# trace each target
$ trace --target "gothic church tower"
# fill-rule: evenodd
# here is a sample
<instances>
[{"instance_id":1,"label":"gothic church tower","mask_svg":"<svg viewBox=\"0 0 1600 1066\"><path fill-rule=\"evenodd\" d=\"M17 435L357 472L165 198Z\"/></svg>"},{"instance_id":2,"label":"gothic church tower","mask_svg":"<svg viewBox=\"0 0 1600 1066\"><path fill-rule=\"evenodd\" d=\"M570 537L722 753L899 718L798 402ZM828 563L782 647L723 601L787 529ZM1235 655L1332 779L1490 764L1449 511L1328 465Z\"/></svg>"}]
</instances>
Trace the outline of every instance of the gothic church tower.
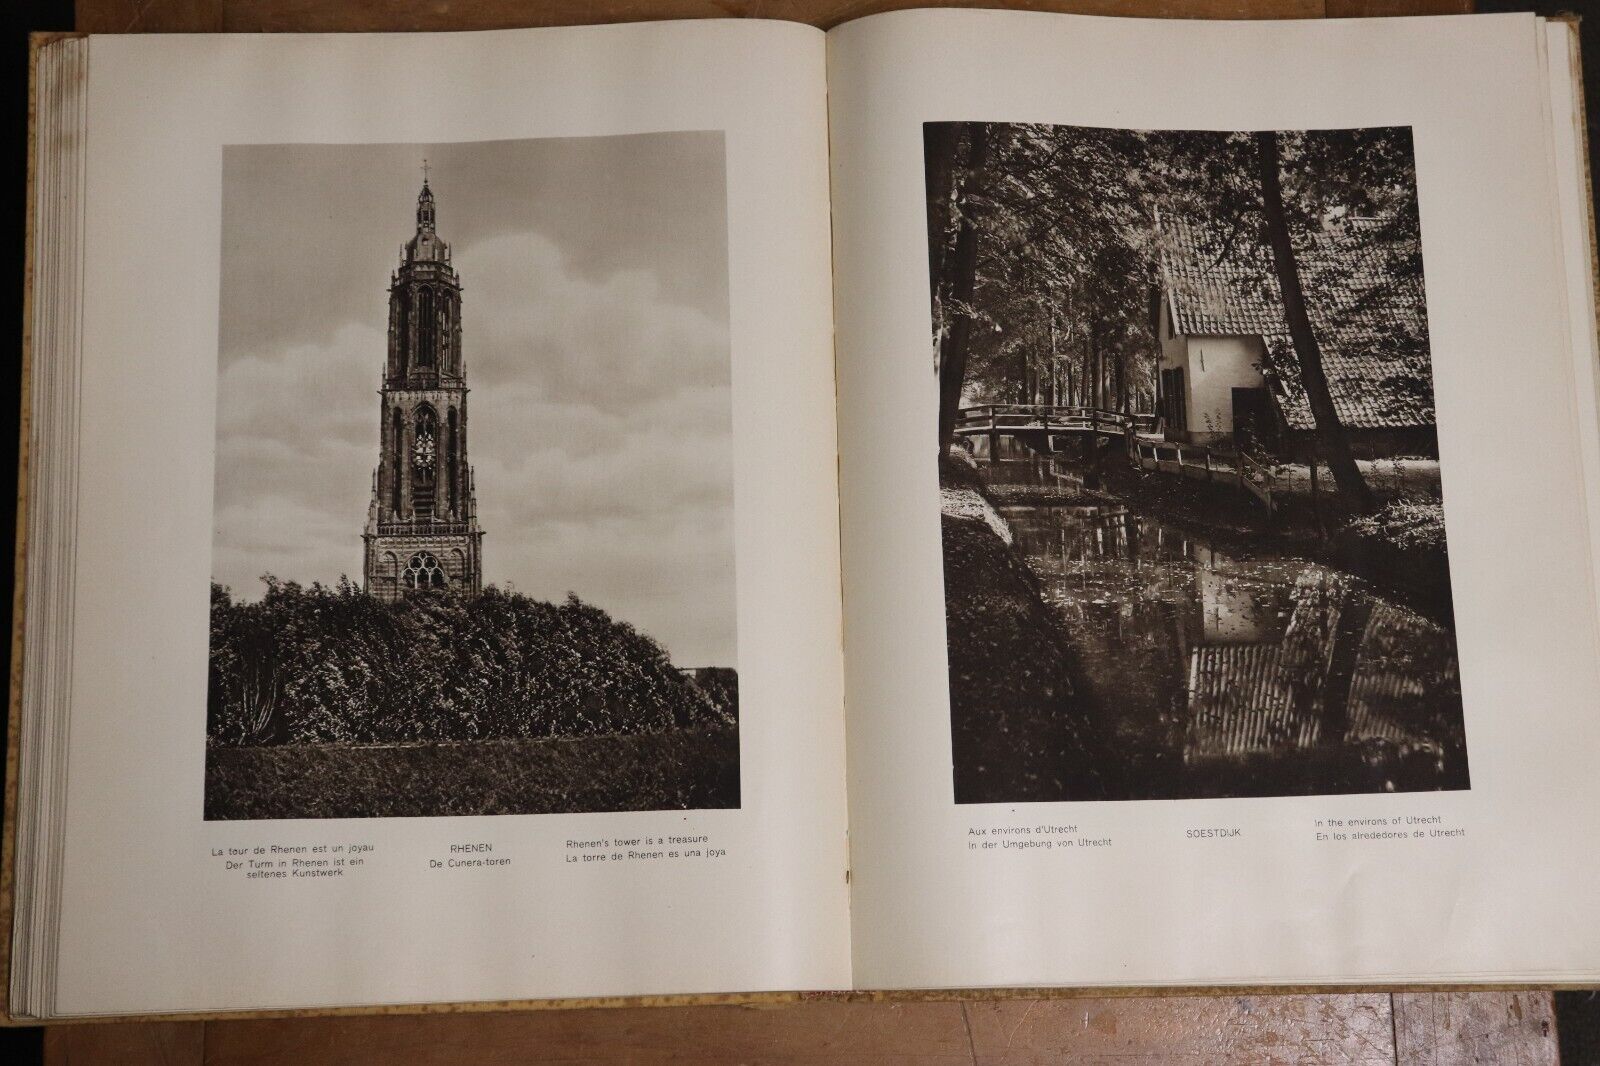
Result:
<instances>
[{"instance_id":1,"label":"gothic church tower","mask_svg":"<svg viewBox=\"0 0 1600 1066\"><path fill-rule=\"evenodd\" d=\"M403 246L398 271L391 275L387 359L380 396L380 459L364 534L364 586L368 593L388 602L421 588L476 593L481 589L481 531L477 525L472 469L468 460L467 388L461 342L461 286L451 264L449 246L436 233L434 198L425 176L417 204L415 235Z\"/></svg>"}]
</instances>

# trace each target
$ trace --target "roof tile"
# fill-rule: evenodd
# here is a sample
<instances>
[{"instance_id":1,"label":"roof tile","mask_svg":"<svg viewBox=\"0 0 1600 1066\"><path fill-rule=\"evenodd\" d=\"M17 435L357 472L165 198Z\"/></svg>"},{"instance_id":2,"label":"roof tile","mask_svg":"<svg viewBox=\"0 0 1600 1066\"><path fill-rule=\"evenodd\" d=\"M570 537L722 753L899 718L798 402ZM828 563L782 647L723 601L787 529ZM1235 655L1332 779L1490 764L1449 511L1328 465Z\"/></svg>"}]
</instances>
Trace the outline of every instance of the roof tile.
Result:
<instances>
[{"instance_id":1,"label":"roof tile","mask_svg":"<svg viewBox=\"0 0 1600 1066\"><path fill-rule=\"evenodd\" d=\"M1397 428L1435 425L1435 417L1424 286L1419 272L1401 268L1402 260L1418 255L1416 244L1383 235L1378 221L1356 219L1339 229L1314 234L1296 248L1302 283L1337 413L1346 428ZM1158 221L1159 270L1176 333L1190 335L1260 335L1267 344L1267 373L1286 421L1295 429L1314 428L1288 329L1269 249L1251 232L1229 233L1171 218Z\"/></svg>"}]
</instances>

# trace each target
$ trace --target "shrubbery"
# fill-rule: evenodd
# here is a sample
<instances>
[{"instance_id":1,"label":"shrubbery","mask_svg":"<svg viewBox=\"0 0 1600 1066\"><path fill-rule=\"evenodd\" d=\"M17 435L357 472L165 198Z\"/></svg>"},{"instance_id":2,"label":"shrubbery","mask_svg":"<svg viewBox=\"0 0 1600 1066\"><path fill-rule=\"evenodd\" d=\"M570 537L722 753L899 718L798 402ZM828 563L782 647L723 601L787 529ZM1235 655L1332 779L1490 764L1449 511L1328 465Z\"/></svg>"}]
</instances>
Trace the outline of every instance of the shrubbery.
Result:
<instances>
[{"instance_id":1,"label":"shrubbery","mask_svg":"<svg viewBox=\"0 0 1600 1066\"><path fill-rule=\"evenodd\" d=\"M1356 518L1349 523L1349 528L1358 535L1380 541L1403 550L1442 550L1446 547L1444 517L1442 501L1402 498L1390 501L1376 514Z\"/></svg>"},{"instance_id":2,"label":"shrubbery","mask_svg":"<svg viewBox=\"0 0 1600 1066\"><path fill-rule=\"evenodd\" d=\"M740 807L739 742L736 728L719 726L657 733L563 739L509 740L471 744L380 746L323 745L216 747L206 753L205 819L269 819L462 816L656 810L723 809Z\"/></svg>"},{"instance_id":3,"label":"shrubbery","mask_svg":"<svg viewBox=\"0 0 1600 1066\"><path fill-rule=\"evenodd\" d=\"M656 642L572 595L559 606L491 588L478 596L416 595L392 604L380 603L346 580L334 588L268 579L266 596L256 602L235 601L227 589L212 585L208 739L213 746L323 743L390 743L653 733L693 727L733 726L737 712L736 680L704 689L678 671Z\"/></svg>"}]
</instances>

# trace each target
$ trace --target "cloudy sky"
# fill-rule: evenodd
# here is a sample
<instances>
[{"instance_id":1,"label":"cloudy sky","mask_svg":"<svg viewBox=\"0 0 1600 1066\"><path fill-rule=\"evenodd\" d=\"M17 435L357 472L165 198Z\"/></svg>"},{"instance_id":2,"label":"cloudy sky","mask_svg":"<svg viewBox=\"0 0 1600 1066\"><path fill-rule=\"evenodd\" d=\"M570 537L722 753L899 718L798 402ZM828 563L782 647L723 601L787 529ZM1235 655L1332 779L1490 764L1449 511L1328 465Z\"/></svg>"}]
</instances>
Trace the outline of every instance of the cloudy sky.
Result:
<instances>
[{"instance_id":1,"label":"cloudy sky","mask_svg":"<svg viewBox=\"0 0 1600 1066\"><path fill-rule=\"evenodd\" d=\"M443 145L229 146L224 151L217 463L213 578L249 599L259 596L263 572L306 583L361 576L362 532L379 452L379 390L386 351L387 286L402 243L414 233L421 160L428 159L440 235L450 244L463 287L463 333L480 526L485 529L484 580L546 600L571 591L658 639L681 666L736 665L724 149L718 132Z\"/></svg>"}]
</instances>

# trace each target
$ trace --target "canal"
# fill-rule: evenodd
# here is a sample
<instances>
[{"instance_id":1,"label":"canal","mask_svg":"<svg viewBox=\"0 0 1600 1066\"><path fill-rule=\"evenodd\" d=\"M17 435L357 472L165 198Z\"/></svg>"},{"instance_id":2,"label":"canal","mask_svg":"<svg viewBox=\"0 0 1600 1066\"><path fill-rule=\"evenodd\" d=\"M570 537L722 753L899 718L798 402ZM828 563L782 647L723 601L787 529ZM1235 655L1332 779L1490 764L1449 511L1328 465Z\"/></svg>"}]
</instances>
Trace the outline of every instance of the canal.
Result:
<instances>
[{"instance_id":1,"label":"canal","mask_svg":"<svg viewBox=\"0 0 1600 1066\"><path fill-rule=\"evenodd\" d=\"M1109 796L1116 798L1175 798L1322 794L1466 788L1468 775L1454 632L1385 598L1356 577L1320 563L1259 548L1225 550L1107 498L1083 492L1069 469L1044 458L979 460L982 474L1076 660L1077 708L1096 738Z\"/></svg>"}]
</instances>

